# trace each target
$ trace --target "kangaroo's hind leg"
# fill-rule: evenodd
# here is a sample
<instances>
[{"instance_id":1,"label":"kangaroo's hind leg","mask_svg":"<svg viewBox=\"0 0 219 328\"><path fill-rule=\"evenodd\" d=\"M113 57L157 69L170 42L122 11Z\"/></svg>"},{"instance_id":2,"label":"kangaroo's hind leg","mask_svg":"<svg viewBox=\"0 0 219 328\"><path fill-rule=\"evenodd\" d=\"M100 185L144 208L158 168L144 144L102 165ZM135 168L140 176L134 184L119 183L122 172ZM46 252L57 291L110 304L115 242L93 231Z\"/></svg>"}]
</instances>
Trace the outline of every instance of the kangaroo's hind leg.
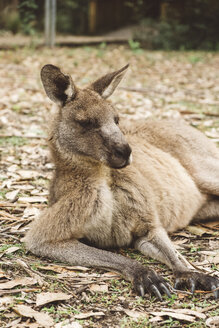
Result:
<instances>
[{"instance_id":1,"label":"kangaroo's hind leg","mask_svg":"<svg viewBox=\"0 0 219 328\"><path fill-rule=\"evenodd\" d=\"M200 162L197 158L197 164L192 166L192 171L194 172L190 172L201 191L206 193L207 194L219 196L219 159L214 157L208 157L206 158L200 158Z\"/></svg>"},{"instance_id":2,"label":"kangaroo's hind leg","mask_svg":"<svg viewBox=\"0 0 219 328\"><path fill-rule=\"evenodd\" d=\"M211 196L211 197L201 208L195 217L193 221L212 220L219 220L219 197L215 196Z\"/></svg>"},{"instance_id":3,"label":"kangaroo's hind leg","mask_svg":"<svg viewBox=\"0 0 219 328\"><path fill-rule=\"evenodd\" d=\"M176 279L175 287L186 286L190 287L192 292L198 287L204 290L211 290L214 292L215 298L219 298L219 290L216 289L219 287L219 278L204 273L199 271L190 264L175 248L168 236L166 232L163 228L159 228L153 231L153 235L149 235L148 237L142 237L137 240L134 246L145 255L156 259L164 263L170 267L173 271Z\"/></svg>"}]
</instances>

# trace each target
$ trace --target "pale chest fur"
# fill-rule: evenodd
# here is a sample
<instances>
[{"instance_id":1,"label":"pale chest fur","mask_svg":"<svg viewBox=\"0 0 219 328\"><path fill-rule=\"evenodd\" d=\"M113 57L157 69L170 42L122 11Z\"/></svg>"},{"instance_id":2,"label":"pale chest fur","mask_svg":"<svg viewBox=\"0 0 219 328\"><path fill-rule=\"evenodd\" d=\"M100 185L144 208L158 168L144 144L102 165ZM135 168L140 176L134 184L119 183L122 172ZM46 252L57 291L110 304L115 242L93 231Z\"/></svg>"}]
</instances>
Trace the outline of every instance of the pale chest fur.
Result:
<instances>
[{"instance_id":1,"label":"pale chest fur","mask_svg":"<svg viewBox=\"0 0 219 328\"><path fill-rule=\"evenodd\" d=\"M131 220L127 221L127 212L125 216L126 207L124 206L126 202L123 196L118 199L115 192L112 187L108 185L106 181L102 181L99 186L97 193L97 197L93 203L93 208L91 216L87 222L84 226L83 230L85 239L86 239L95 245L101 247L109 248L117 246L118 247L128 245L131 243L132 239L132 233L131 235L132 227ZM122 190L117 190L121 195L123 194Z\"/></svg>"},{"instance_id":2,"label":"pale chest fur","mask_svg":"<svg viewBox=\"0 0 219 328\"><path fill-rule=\"evenodd\" d=\"M106 246L110 243L111 235L112 224L113 210L115 205L114 202L113 195L106 181L99 181L96 191L96 197L93 203L93 208L89 220L86 221L83 228L84 233L84 237L93 243L102 246Z\"/></svg>"}]
</instances>

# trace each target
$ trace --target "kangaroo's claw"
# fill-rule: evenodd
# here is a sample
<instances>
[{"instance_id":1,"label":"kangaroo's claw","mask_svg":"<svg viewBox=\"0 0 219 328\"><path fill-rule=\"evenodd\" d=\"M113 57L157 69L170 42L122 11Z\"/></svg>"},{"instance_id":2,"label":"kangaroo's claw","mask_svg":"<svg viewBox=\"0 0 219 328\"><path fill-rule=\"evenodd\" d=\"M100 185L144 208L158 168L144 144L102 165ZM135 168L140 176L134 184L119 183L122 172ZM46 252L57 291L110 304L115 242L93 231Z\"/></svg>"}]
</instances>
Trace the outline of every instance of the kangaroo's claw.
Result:
<instances>
[{"instance_id":1,"label":"kangaroo's claw","mask_svg":"<svg viewBox=\"0 0 219 328\"><path fill-rule=\"evenodd\" d=\"M185 272L178 272L176 273L175 288L179 289L180 288L186 287L190 288L192 293L194 293L196 289L196 288L209 291L213 291L216 300L217 299L219 298L219 278L214 276L211 276L207 274L201 272L195 271L187 271Z\"/></svg>"},{"instance_id":2,"label":"kangaroo's claw","mask_svg":"<svg viewBox=\"0 0 219 328\"><path fill-rule=\"evenodd\" d=\"M153 271L152 270L141 267L136 270L134 274L134 278L133 281L134 287L138 294L143 297L144 296L146 292L148 292L154 295L161 301L162 301L162 294L166 294L169 297L171 297L171 293L168 285L164 279Z\"/></svg>"}]
</instances>

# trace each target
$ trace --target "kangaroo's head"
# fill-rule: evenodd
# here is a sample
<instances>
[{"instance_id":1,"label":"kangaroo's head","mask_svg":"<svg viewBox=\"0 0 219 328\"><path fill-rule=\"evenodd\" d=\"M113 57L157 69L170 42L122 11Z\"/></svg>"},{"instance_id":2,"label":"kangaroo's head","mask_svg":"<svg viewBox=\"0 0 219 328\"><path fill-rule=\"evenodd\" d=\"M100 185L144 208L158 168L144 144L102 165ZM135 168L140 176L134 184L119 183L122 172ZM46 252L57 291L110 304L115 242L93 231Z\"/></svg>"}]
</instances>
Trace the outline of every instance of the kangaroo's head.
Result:
<instances>
[{"instance_id":1,"label":"kangaroo's head","mask_svg":"<svg viewBox=\"0 0 219 328\"><path fill-rule=\"evenodd\" d=\"M42 68L41 77L46 93L51 100L59 104L59 114L52 132L52 137L55 141L56 146L63 155L66 154L68 158L75 158L76 154L102 163L112 168L122 168L130 164L131 149L119 127L119 118L117 112L110 103L106 100L113 92L121 80L127 69L128 65L115 72L107 74L94 82L85 89L80 89L75 86L70 76L62 73L58 67L51 65L46 65Z\"/></svg>"}]
</instances>

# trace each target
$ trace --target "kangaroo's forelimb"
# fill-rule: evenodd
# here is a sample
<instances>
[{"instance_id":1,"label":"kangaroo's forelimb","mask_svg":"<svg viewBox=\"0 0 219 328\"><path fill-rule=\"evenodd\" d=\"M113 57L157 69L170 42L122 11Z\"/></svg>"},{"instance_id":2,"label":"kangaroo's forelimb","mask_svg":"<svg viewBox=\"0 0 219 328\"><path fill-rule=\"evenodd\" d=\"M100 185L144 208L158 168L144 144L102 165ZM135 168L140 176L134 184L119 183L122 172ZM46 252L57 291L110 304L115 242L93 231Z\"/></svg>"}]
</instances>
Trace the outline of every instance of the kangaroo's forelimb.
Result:
<instances>
[{"instance_id":1,"label":"kangaroo's forelimb","mask_svg":"<svg viewBox=\"0 0 219 328\"><path fill-rule=\"evenodd\" d=\"M37 248L32 244L30 249L35 255L49 257L56 260L74 265L93 267L102 268L119 272L127 280L131 281L137 293L143 297L146 292L150 292L154 294L161 300L163 300L161 294L166 293L169 297L171 296L166 281L152 270L144 267L136 261L133 260L118 254L88 246L76 240L69 240L65 241L57 242L55 244L51 243L37 244Z\"/></svg>"}]
</instances>

